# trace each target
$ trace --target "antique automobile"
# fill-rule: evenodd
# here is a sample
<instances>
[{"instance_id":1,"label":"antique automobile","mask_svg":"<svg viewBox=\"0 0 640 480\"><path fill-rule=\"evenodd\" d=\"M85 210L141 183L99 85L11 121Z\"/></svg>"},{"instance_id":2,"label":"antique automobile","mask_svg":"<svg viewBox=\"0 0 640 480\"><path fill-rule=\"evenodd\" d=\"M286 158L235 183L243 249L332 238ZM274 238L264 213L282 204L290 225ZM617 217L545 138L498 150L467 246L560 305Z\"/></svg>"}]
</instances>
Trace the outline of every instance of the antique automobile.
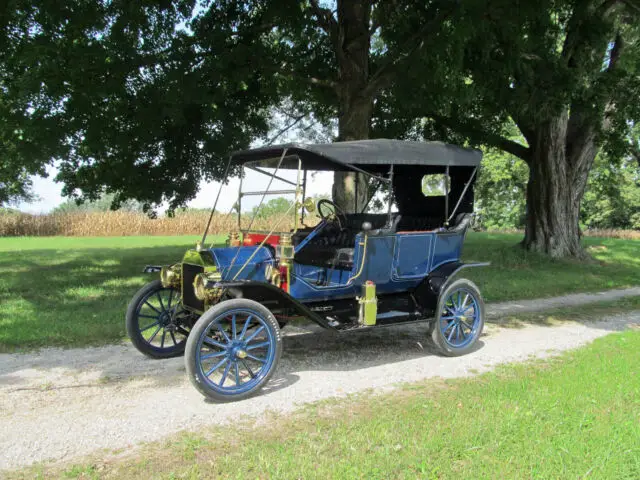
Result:
<instances>
[{"instance_id":1,"label":"antique automobile","mask_svg":"<svg viewBox=\"0 0 640 480\"><path fill-rule=\"evenodd\" d=\"M426 339L437 352L450 357L472 352L484 326L484 303L477 286L457 275L460 269L488 264L460 262L465 235L472 219L474 183L482 152L436 142L416 142L381 139L306 145L296 144L263 147L231 154L225 174L250 170L269 176L267 188L262 191L244 191L240 180L237 230L230 233L226 246L205 246L207 234L220 194L220 188L201 241L176 264L145 267L146 272L159 272L159 278L144 286L132 299L126 315L127 330L133 344L145 355L159 359L185 354L186 371L193 385L205 396L218 401L240 400L257 393L272 377L283 350L281 329L287 322L303 318L338 333L377 328L411 322L426 322ZM329 199L315 202L306 196L307 172L340 171L365 174L372 188L387 192L388 204L381 213L367 213L368 206L347 214ZM294 195L290 208L266 230L257 231L241 212L240 201L250 195L261 196L258 211L267 195ZM425 187L435 175L444 192L435 196L425 195ZM304 215L317 210L319 223L305 227ZM290 190L269 190L274 180L288 184ZM291 170L298 172L294 181Z\"/></svg>"}]
</instances>

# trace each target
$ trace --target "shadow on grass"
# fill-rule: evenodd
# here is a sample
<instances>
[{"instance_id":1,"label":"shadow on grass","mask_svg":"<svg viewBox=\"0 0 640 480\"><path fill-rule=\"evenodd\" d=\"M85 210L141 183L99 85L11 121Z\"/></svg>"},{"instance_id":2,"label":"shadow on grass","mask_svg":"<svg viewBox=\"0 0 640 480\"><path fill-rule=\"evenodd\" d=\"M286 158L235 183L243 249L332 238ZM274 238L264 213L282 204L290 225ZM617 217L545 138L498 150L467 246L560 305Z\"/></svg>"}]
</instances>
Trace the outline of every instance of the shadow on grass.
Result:
<instances>
[{"instance_id":1,"label":"shadow on grass","mask_svg":"<svg viewBox=\"0 0 640 480\"><path fill-rule=\"evenodd\" d=\"M2 252L0 260L0 351L49 346L76 346L105 344L123 339L125 334L124 317L128 303L137 290L147 282L153 280L155 276L141 273L145 264L167 264L180 259L184 253L185 248L181 246L165 247L122 249L53 250L34 250L26 252Z\"/></svg>"}]
</instances>

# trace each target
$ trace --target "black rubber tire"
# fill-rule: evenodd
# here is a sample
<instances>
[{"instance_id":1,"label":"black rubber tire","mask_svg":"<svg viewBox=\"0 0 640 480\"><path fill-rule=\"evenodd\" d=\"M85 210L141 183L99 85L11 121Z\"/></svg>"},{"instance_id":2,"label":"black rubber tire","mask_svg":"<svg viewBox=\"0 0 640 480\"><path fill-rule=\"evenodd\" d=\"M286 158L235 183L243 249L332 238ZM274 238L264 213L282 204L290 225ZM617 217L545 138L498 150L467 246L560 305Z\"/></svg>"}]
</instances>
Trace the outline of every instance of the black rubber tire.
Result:
<instances>
[{"instance_id":1,"label":"black rubber tire","mask_svg":"<svg viewBox=\"0 0 640 480\"><path fill-rule=\"evenodd\" d=\"M478 288L474 283L469 280L463 278L454 281L446 287L439 297L438 302L435 320L429 324L428 331L430 337L431 343L437 350L440 355L451 357L462 356L474 350L476 344L482 333L484 325L485 308L484 301ZM446 340L438 327L446 299L454 291L462 288L473 296L478 306L479 312L479 325L472 341L468 344L462 347L452 347Z\"/></svg>"},{"instance_id":2,"label":"black rubber tire","mask_svg":"<svg viewBox=\"0 0 640 480\"><path fill-rule=\"evenodd\" d=\"M193 386L204 396L217 402L226 402L239 401L256 395L266 384L275 372L282 354L283 347L279 324L276 318L268 309L258 302L247 299L233 299L220 302L205 312L196 322L186 343L185 356L185 365L187 374ZM257 311L265 322L273 331L275 339L275 353L274 360L270 369L264 377L250 390L244 393L230 395L219 393L209 387L207 382L202 377L202 373L198 367L196 359L199 339L203 333L207 331L214 320L226 311L241 308L247 308Z\"/></svg>"},{"instance_id":3,"label":"black rubber tire","mask_svg":"<svg viewBox=\"0 0 640 480\"><path fill-rule=\"evenodd\" d=\"M137 314L140 303L152 292L161 290L165 290L160 280L158 279L143 286L133 297L128 306L126 314L126 327L127 333L133 345L142 353L150 358L159 359L163 359L175 357L183 355L186 344L186 339L181 341L176 345L164 348L156 347L147 342L140 331Z\"/></svg>"}]
</instances>

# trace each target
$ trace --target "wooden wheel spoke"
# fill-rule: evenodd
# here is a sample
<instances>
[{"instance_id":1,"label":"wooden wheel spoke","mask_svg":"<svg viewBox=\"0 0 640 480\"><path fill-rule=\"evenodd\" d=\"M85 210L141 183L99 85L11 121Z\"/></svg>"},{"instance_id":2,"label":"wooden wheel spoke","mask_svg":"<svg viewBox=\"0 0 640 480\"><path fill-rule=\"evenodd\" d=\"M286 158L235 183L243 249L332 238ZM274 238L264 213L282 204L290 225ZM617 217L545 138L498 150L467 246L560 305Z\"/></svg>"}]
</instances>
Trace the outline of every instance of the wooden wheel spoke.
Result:
<instances>
[{"instance_id":1,"label":"wooden wheel spoke","mask_svg":"<svg viewBox=\"0 0 640 480\"><path fill-rule=\"evenodd\" d=\"M256 375L244 359L241 360L241 361L247 371L251 377L251 378L255 378Z\"/></svg>"},{"instance_id":2,"label":"wooden wheel spoke","mask_svg":"<svg viewBox=\"0 0 640 480\"><path fill-rule=\"evenodd\" d=\"M447 339L450 343L452 338L456 330L454 327L449 334L447 338Z\"/></svg>"},{"instance_id":3,"label":"wooden wheel spoke","mask_svg":"<svg viewBox=\"0 0 640 480\"><path fill-rule=\"evenodd\" d=\"M151 343L158 333L162 327L160 326L158 326L158 327L152 335L147 341L149 343Z\"/></svg>"},{"instance_id":4,"label":"wooden wheel spoke","mask_svg":"<svg viewBox=\"0 0 640 480\"><path fill-rule=\"evenodd\" d=\"M254 355L247 353L247 357L245 358L249 358L262 364L263 364L267 361L265 360L254 356Z\"/></svg>"},{"instance_id":5,"label":"wooden wheel spoke","mask_svg":"<svg viewBox=\"0 0 640 480\"><path fill-rule=\"evenodd\" d=\"M263 331L264 331L265 327L264 326L260 326L248 339L247 337L246 343L248 343L252 340Z\"/></svg>"},{"instance_id":6,"label":"wooden wheel spoke","mask_svg":"<svg viewBox=\"0 0 640 480\"><path fill-rule=\"evenodd\" d=\"M224 371L220 382L219 385L222 387L228 376L231 366L232 361L227 361L227 366L226 366Z\"/></svg>"},{"instance_id":7,"label":"wooden wheel spoke","mask_svg":"<svg viewBox=\"0 0 640 480\"><path fill-rule=\"evenodd\" d=\"M224 357L226 358L223 359L208 371L205 375L208 377L214 372L218 369L223 365L228 362L228 358Z\"/></svg>"},{"instance_id":8,"label":"wooden wheel spoke","mask_svg":"<svg viewBox=\"0 0 640 480\"><path fill-rule=\"evenodd\" d=\"M206 346L215 347L219 349L226 350L227 346L216 341L209 337L205 337L203 341L203 342Z\"/></svg>"},{"instance_id":9,"label":"wooden wheel spoke","mask_svg":"<svg viewBox=\"0 0 640 480\"><path fill-rule=\"evenodd\" d=\"M157 292L156 295L157 299L158 298L160 305L162 311L165 311L166 309L163 302L162 297L160 294L160 292Z\"/></svg>"},{"instance_id":10,"label":"wooden wheel spoke","mask_svg":"<svg viewBox=\"0 0 640 480\"><path fill-rule=\"evenodd\" d=\"M150 307L152 309L159 314L163 313L155 307L147 300L145 300L144 303Z\"/></svg>"},{"instance_id":11,"label":"wooden wheel spoke","mask_svg":"<svg viewBox=\"0 0 640 480\"><path fill-rule=\"evenodd\" d=\"M225 351L221 351L219 352L207 354L200 356L201 360L205 360L211 358L217 358L223 356L224 356L228 353Z\"/></svg>"},{"instance_id":12,"label":"wooden wheel spoke","mask_svg":"<svg viewBox=\"0 0 640 480\"><path fill-rule=\"evenodd\" d=\"M246 348L247 351L249 351L260 348L268 347L270 344L270 342L269 341L265 341L257 344L249 345Z\"/></svg>"},{"instance_id":13,"label":"wooden wheel spoke","mask_svg":"<svg viewBox=\"0 0 640 480\"><path fill-rule=\"evenodd\" d=\"M153 327L154 326L158 325L160 323L157 321L141 329L140 330L141 333Z\"/></svg>"},{"instance_id":14,"label":"wooden wheel spoke","mask_svg":"<svg viewBox=\"0 0 640 480\"><path fill-rule=\"evenodd\" d=\"M243 339L250 325L251 321L253 317L252 315L249 315L246 320L240 335L239 338L241 340Z\"/></svg>"},{"instance_id":15,"label":"wooden wheel spoke","mask_svg":"<svg viewBox=\"0 0 640 480\"><path fill-rule=\"evenodd\" d=\"M228 343L231 343L231 340L226 332L222 327L221 325L217 324L216 323L216 328L221 332L225 339Z\"/></svg>"}]
</instances>

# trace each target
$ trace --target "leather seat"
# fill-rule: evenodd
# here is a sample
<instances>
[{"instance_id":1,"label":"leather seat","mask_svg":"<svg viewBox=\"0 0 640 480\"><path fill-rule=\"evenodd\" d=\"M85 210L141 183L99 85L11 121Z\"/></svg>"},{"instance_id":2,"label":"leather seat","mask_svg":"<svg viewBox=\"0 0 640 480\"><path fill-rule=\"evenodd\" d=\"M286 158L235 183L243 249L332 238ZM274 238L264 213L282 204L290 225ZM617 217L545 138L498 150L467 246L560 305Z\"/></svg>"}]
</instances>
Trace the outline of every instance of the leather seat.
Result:
<instances>
[{"instance_id":1,"label":"leather seat","mask_svg":"<svg viewBox=\"0 0 640 480\"><path fill-rule=\"evenodd\" d=\"M397 226L397 231L430 231L442 227L444 222L442 217L406 216L408 215L403 215L400 219Z\"/></svg>"}]
</instances>

